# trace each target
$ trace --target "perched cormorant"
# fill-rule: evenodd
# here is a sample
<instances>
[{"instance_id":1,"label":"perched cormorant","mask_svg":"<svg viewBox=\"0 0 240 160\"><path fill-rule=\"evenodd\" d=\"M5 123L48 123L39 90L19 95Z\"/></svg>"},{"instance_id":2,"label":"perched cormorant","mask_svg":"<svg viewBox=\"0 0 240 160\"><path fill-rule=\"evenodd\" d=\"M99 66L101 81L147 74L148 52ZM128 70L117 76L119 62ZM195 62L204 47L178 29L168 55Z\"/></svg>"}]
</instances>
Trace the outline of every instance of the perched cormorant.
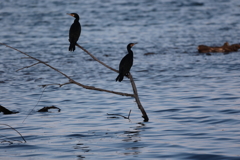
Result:
<instances>
[{"instance_id":1,"label":"perched cormorant","mask_svg":"<svg viewBox=\"0 0 240 160\"><path fill-rule=\"evenodd\" d=\"M81 31L81 26L79 22L79 18L80 19L78 14L76 13L71 13L67 15L69 15L75 17L74 23L71 26L69 32L69 43L70 41L69 51L74 51L75 49L76 42L78 41Z\"/></svg>"},{"instance_id":2,"label":"perched cormorant","mask_svg":"<svg viewBox=\"0 0 240 160\"><path fill-rule=\"evenodd\" d=\"M116 77L116 81L122 82L121 81L123 80L124 76L128 74L133 64L133 53L131 49L136 43L129 43L127 46L128 54L123 57L119 65L119 74L117 78Z\"/></svg>"}]
</instances>

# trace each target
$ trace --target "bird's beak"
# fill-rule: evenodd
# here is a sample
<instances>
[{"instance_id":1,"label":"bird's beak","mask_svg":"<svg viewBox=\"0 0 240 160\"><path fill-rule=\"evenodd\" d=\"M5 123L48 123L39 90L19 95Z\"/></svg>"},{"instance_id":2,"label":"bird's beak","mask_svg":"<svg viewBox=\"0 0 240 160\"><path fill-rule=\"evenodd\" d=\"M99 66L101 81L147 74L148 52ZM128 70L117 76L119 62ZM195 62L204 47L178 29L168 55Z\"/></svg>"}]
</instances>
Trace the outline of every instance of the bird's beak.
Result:
<instances>
[{"instance_id":1,"label":"bird's beak","mask_svg":"<svg viewBox=\"0 0 240 160\"><path fill-rule=\"evenodd\" d=\"M132 47L133 46L137 44L138 43L133 43Z\"/></svg>"},{"instance_id":2,"label":"bird's beak","mask_svg":"<svg viewBox=\"0 0 240 160\"><path fill-rule=\"evenodd\" d=\"M69 13L66 14L72 16L74 15L70 13Z\"/></svg>"}]
</instances>

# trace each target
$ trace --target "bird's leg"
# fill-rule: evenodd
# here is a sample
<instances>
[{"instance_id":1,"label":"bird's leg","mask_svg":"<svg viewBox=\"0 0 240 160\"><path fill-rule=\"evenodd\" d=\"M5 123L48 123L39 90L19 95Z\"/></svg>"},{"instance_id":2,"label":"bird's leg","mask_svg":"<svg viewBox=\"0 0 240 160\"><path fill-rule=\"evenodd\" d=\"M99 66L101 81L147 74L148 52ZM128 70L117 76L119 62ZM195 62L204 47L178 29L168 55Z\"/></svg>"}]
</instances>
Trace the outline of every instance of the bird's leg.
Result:
<instances>
[{"instance_id":1,"label":"bird's leg","mask_svg":"<svg viewBox=\"0 0 240 160\"><path fill-rule=\"evenodd\" d=\"M129 73L127 73L124 75L128 78L130 78L129 75Z\"/></svg>"}]
</instances>

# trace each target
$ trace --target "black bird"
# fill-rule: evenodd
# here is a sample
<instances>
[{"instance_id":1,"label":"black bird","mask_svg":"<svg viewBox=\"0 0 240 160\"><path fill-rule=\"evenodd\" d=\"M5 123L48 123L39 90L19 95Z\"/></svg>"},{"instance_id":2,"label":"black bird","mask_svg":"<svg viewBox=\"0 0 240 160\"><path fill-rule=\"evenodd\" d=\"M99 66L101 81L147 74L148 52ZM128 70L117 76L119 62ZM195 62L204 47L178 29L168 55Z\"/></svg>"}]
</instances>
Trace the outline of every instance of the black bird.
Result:
<instances>
[{"instance_id":1,"label":"black bird","mask_svg":"<svg viewBox=\"0 0 240 160\"><path fill-rule=\"evenodd\" d=\"M69 32L69 43L70 41L69 51L73 51L75 50L75 46L80 36L81 32L81 26L79 22L79 18L80 19L78 14L76 13L71 13L67 15L69 15L75 17L74 23L71 26Z\"/></svg>"},{"instance_id":2,"label":"black bird","mask_svg":"<svg viewBox=\"0 0 240 160\"><path fill-rule=\"evenodd\" d=\"M123 57L119 65L119 74L117 78L116 77L116 81L122 82L121 81L123 80L124 76L128 74L133 64L133 53L131 49L136 43L129 43L127 46L128 54Z\"/></svg>"}]
</instances>

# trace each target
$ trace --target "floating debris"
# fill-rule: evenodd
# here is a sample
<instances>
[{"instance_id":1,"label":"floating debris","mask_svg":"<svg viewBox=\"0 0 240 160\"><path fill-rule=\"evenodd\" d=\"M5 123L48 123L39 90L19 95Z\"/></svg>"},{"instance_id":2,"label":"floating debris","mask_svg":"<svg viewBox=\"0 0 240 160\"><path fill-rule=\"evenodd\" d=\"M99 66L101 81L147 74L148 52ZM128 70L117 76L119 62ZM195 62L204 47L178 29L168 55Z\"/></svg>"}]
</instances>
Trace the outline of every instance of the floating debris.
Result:
<instances>
[{"instance_id":1,"label":"floating debris","mask_svg":"<svg viewBox=\"0 0 240 160\"><path fill-rule=\"evenodd\" d=\"M198 52L201 53L211 53L209 52L215 53L219 53L217 52L222 53L237 52L240 47L240 44L235 44L229 45L228 41L227 43L226 41L223 46L219 47L214 47L203 45L199 45L198 48Z\"/></svg>"},{"instance_id":2,"label":"floating debris","mask_svg":"<svg viewBox=\"0 0 240 160\"><path fill-rule=\"evenodd\" d=\"M148 55L154 55L156 53L152 52L148 52L148 53L143 54L147 56Z\"/></svg>"},{"instance_id":3,"label":"floating debris","mask_svg":"<svg viewBox=\"0 0 240 160\"><path fill-rule=\"evenodd\" d=\"M11 111L4 107L0 105L0 112L3 112L3 114L15 114L20 112Z\"/></svg>"},{"instance_id":4,"label":"floating debris","mask_svg":"<svg viewBox=\"0 0 240 160\"><path fill-rule=\"evenodd\" d=\"M58 113L59 112L62 110L59 108L54 106L50 106L48 107L44 107L41 109L37 111L40 112L48 112L49 109L58 109Z\"/></svg>"},{"instance_id":5,"label":"floating debris","mask_svg":"<svg viewBox=\"0 0 240 160\"><path fill-rule=\"evenodd\" d=\"M102 56L109 57L111 55L105 54Z\"/></svg>"}]
</instances>

